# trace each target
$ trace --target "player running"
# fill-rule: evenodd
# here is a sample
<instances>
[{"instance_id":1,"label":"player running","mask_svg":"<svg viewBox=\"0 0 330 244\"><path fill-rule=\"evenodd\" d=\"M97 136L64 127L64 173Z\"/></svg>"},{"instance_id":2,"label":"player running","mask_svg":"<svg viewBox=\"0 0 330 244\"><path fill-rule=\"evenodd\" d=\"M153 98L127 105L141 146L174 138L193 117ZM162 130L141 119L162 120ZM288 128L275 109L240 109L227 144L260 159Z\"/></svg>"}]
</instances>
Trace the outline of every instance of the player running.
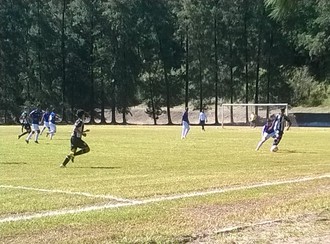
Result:
<instances>
[{"instance_id":1,"label":"player running","mask_svg":"<svg viewBox=\"0 0 330 244\"><path fill-rule=\"evenodd\" d=\"M28 120L28 115L27 111L23 111L22 114L21 114L19 119L21 123L22 127L21 128L21 132L22 132L19 136L18 134L18 139L19 139L23 136L31 132L31 128L30 124ZM23 132L23 129L25 129L25 132Z\"/></svg>"},{"instance_id":2,"label":"player running","mask_svg":"<svg viewBox=\"0 0 330 244\"><path fill-rule=\"evenodd\" d=\"M29 141L34 133L35 135L35 143L39 143L38 141L39 133L40 135L39 122L40 120L42 115L41 114L40 106L38 105L36 109L32 110L29 115L29 116L32 120L32 130L29 134L27 138L25 139L26 143L29 143Z\"/></svg>"},{"instance_id":3,"label":"player running","mask_svg":"<svg viewBox=\"0 0 330 244\"><path fill-rule=\"evenodd\" d=\"M49 114L49 109L47 108L43 114L42 116L41 123L43 123L43 127L40 133L41 136L43 132L47 127L48 131L50 131L49 121L49 117L50 113Z\"/></svg>"},{"instance_id":4,"label":"player running","mask_svg":"<svg viewBox=\"0 0 330 244\"><path fill-rule=\"evenodd\" d=\"M66 157L63 162L60 166L62 168L66 167L66 166L70 160L74 163L74 157L80 155L87 153L91 150L90 149L86 142L85 143L82 139L81 140L82 136L86 136L86 132L89 132L89 130L84 130L84 124L85 114L84 110L80 109L77 112L77 116L78 118L75 123L73 131L71 135L71 151ZM78 151L77 150L78 148L82 149Z\"/></svg>"},{"instance_id":5,"label":"player running","mask_svg":"<svg viewBox=\"0 0 330 244\"><path fill-rule=\"evenodd\" d=\"M49 132L47 132L47 136L49 133L50 137L50 139L51 141L53 137L56 132L56 122L57 114L56 114L54 109L52 109L52 111L49 116Z\"/></svg>"},{"instance_id":6,"label":"player running","mask_svg":"<svg viewBox=\"0 0 330 244\"><path fill-rule=\"evenodd\" d=\"M256 151L258 151L265 141L272 137L275 138L274 123L273 124L275 116L271 116L271 118L267 119L266 124L263 126L262 131L262 137L261 139L258 143L256 149Z\"/></svg>"},{"instance_id":7,"label":"player running","mask_svg":"<svg viewBox=\"0 0 330 244\"><path fill-rule=\"evenodd\" d=\"M185 139L190 129L188 114L188 110L189 110L187 106L185 109L185 111L182 116L182 132L181 139Z\"/></svg>"},{"instance_id":8,"label":"player running","mask_svg":"<svg viewBox=\"0 0 330 244\"><path fill-rule=\"evenodd\" d=\"M284 133L285 125L287 121L288 125L287 129L288 131L292 124L289 118L285 114L285 108L283 108L279 111L281 112L276 116L274 124L275 138L273 142L273 144L270 150L273 152L277 151L278 149L278 147L277 147L281 140Z\"/></svg>"}]
</instances>

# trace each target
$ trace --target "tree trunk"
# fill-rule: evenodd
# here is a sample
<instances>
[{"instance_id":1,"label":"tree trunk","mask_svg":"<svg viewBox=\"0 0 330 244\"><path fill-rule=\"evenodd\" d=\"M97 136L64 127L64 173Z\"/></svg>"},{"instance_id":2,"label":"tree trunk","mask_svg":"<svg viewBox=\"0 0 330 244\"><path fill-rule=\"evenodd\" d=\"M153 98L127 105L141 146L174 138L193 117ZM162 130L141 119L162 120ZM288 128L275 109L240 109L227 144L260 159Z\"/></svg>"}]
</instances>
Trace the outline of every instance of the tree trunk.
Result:
<instances>
[{"instance_id":1,"label":"tree trunk","mask_svg":"<svg viewBox=\"0 0 330 244\"><path fill-rule=\"evenodd\" d=\"M104 85L104 81L102 77L101 79L101 116L100 114L101 119L100 123L102 124L106 124L105 115L105 98L104 91L105 89Z\"/></svg>"},{"instance_id":2,"label":"tree trunk","mask_svg":"<svg viewBox=\"0 0 330 244\"><path fill-rule=\"evenodd\" d=\"M244 24L244 30L245 48L245 103L247 104L249 101L249 89L248 70L248 45L247 20L248 5L247 0L244 0L245 7ZM248 106L246 106L246 123L248 123L249 119L249 115Z\"/></svg>"},{"instance_id":3,"label":"tree trunk","mask_svg":"<svg viewBox=\"0 0 330 244\"><path fill-rule=\"evenodd\" d=\"M111 124L113 125L117 124L116 119L116 102L115 95L116 85L116 81L113 81L112 84L113 85L112 89L112 93L111 110Z\"/></svg>"},{"instance_id":4,"label":"tree trunk","mask_svg":"<svg viewBox=\"0 0 330 244\"><path fill-rule=\"evenodd\" d=\"M269 44L268 56L267 73L267 103L270 103L270 91L271 75L272 71L271 60L272 55L273 41L273 33L271 29L270 33ZM267 117L269 117L269 107L267 107Z\"/></svg>"},{"instance_id":5,"label":"tree trunk","mask_svg":"<svg viewBox=\"0 0 330 244\"><path fill-rule=\"evenodd\" d=\"M232 104L234 101L234 85L233 68L233 45L232 41L231 34L228 34L231 36L229 37L230 43L230 49L229 47L230 55L230 103ZM233 115L233 106L230 106L230 122L232 123L234 122Z\"/></svg>"},{"instance_id":6,"label":"tree trunk","mask_svg":"<svg viewBox=\"0 0 330 244\"><path fill-rule=\"evenodd\" d=\"M95 17L91 16L91 20L90 39L90 79L91 83L90 86L91 90L90 91L90 123L93 124L94 124L94 102L94 78L95 80L94 73L94 38L93 34L94 28L94 18Z\"/></svg>"},{"instance_id":7,"label":"tree trunk","mask_svg":"<svg viewBox=\"0 0 330 244\"><path fill-rule=\"evenodd\" d=\"M259 103L259 81L260 63L261 46L262 30L261 22L260 24L258 38L257 56L256 64L256 79L255 92L255 96L254 103L257 104ZM258 115L258 106L255 106L255 114Z\"/></svg>"},{"instance_id":8,"label":"tree trunk","mask_svg":"<svg viewBox=\"0 0 330 244\"><path fill-rule=\"evenodd\" d=\"M190 27L186 26L186 63L185 68L186 72L185 83L185 107L188 107L189 99L189 35L188 30L189 32L189 28Z\"/></svg>"},{"instance_id":9,"label":"tree trunk","mask_svg":"<svg viewBox=\"0 0 330 244\"><path fill-rule=\"evenodd\" d=\"M199 66L199 81L200 97L200 102L199 107L201 111L203 108L203 90L202 73L202 69L201 52L201 48L199 48L198 56Z\"/></svg>"},{"instance_id":10,"label":"tree trunk","mask_svg":"<svg viewBox=\"0 0 330 244\"><path fill-rule=\"evenodd\" d=\"M219 98L218 89L218 85L219 81L218 76L218 50L217 31L217 16L215 13L214 20L214 48L215 58L214 62L215 68L214 66L215 82L215 124L217 125L219 124L218 115L218 96Z\"/></svg>"},{"instance_id":11,"label":"tree trunk","mask_svg":"<svg viewBox=\"0 0 330 244\"><path fill-rule=\"evenodd\" d=\"M172 125L173 124L171 119L170 104L171 104L170 101L170 85L168 79L167 68L166 70L165 64L163 64L164 66L164 76L166 87L166 99L167 111L168 125Z\"/></svg>"},{"instance_id":12,"label":"tree trunk","mask_svg":"<svg viewBox=\"0 0 330 244\"><path fill-rule=\"evenodd\" d=\"M63 4L61 26L61 46L62 64L62 121L68 122L67 121L67 119L65 109L65 102L66 84L66 62L65 43L65 20L66 4L66 0L63 0ZM73 108L72 104L71 105Z\"/></svg>"},{"instance_id":13,"label":"tree trunk","mask_svg":"<svg viewBox=\"0 0 330 244\"><path fill-rule=\"evenodd\" d=\"M150 91L151 101L152 111L152 115L154 123L154 125L157 125L157 121L155 111L155 106L153 92L153 82L151 82Z\"/></svg>"}]
</instances>

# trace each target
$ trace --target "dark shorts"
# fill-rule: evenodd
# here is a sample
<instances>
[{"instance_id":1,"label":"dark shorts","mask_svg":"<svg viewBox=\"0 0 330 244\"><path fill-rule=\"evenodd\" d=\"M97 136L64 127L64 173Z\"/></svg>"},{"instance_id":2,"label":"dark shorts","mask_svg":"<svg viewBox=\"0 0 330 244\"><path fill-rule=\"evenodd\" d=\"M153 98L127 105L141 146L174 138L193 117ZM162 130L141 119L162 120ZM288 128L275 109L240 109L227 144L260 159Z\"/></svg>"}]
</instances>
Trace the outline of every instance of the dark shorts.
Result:
<instances>
[{"instance_id":1,"label":"dark shorts","mask_svg":"<svg viewBox=\"0 0 330 244\"><path fill-rule=\"evenodd\" d=\"M30 131L31 129L31 127L29 123L23 123L22 126L25 130Z\"/></svg>"},{"instance_id":2,"label":"dark shorts","mask_svg":"<svg viewBox=\"0 0 330 244\"><path fill-rule=\"evenodd\" d=\"M205 125L205 120L200 120L200 125Z\"/></svg>"},{"instance_id":3,"label":"dark shorts","mask_svg":"<svg viewBox=\"0 0 330 244\"><path fill-rule=\"evenodd\" d=\"M86 142L85 142L80 138L75 137L71 137L71 150L73 149L82 148L80 149L87 148L88 148L88 146Z\"/></svg>"}]
</instances>

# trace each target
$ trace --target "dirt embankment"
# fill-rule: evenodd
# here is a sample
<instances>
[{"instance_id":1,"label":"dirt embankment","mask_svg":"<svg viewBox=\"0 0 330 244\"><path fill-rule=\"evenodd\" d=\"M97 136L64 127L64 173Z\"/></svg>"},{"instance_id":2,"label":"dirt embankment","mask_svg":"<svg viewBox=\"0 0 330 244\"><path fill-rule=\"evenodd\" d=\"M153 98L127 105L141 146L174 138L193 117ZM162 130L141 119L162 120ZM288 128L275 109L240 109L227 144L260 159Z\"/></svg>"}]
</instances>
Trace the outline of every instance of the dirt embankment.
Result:
<instances>
[{"instance_id":1,"label":"dirt embankment","mask_svg":"<svg viewBox=\"0 0 330 244\"><path fill-rule=\"evenodd\" d=\"M293 108L289 108L288 114L292 121L294 126L330 126L330 107L324 107L308 108L300 107ZM254 111L254 107L252 106L248 107L248 112L246 111L246 107L244 106L233 107L233 114L231 117L231 112L229 106L223 109L219 105L218 112L218 121L221 125L222 121L226 124L243 125L249 125L248 120L250 113ZM130 114L126 115L126 120L128 124L147 125L153 125L154 123L153 119L145 112L146 110L145 106L141 105L140 106L132 107L130 111ZM279 108L275 107L270 108L268 113L266 107L259 107L258 112L258 125L264 124L266 118L272 114L276 114L279 112ZM172 123L178 125L181 123L181 118L184 111L184 106L177 106L170 109L170 115ZM207 124L211 125L216 123L215 115L215 109L212 107L205 111L207 118ZM189 109L189 120L192 125L199 123L199 110ZM157 121L157 125L164 125L168 124L168 115L165 108L163 108L164 114L160 115ZM111 110L106 110L106 122L111 124ZM116 123L123 123L123 118L122 114L116 114ZM99 123L99 120L95 121Z\"/></svg>"}]
</instances>

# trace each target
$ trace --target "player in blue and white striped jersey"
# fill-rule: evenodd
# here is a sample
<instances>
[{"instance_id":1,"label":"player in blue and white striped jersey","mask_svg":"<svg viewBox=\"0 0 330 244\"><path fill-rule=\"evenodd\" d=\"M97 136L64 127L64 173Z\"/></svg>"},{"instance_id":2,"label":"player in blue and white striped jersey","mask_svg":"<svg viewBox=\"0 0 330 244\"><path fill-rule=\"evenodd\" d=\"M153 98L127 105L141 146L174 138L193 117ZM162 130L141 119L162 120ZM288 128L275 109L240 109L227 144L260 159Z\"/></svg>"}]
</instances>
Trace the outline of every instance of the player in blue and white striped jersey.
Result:
<instances>
[{"instance_id":1,"label":"player in blue and white striped jersey","mask_svg":"<svg viewBox=\"0 0 330 244\"><path fill-rule=\"evenodd\" d=\"M276 116L274 124L275 138L272 145L271 150L272 151L274 151L275 147L277 152L277 147L281 140L283 136L285 127L286 125L286 121L288 124L288 126L286 130L290 130L288 129L290 128L292 123L291 122L288 116L285 115L285 108L283 108L279 111L281 112Z\"/></svg>"}]
</instances>

